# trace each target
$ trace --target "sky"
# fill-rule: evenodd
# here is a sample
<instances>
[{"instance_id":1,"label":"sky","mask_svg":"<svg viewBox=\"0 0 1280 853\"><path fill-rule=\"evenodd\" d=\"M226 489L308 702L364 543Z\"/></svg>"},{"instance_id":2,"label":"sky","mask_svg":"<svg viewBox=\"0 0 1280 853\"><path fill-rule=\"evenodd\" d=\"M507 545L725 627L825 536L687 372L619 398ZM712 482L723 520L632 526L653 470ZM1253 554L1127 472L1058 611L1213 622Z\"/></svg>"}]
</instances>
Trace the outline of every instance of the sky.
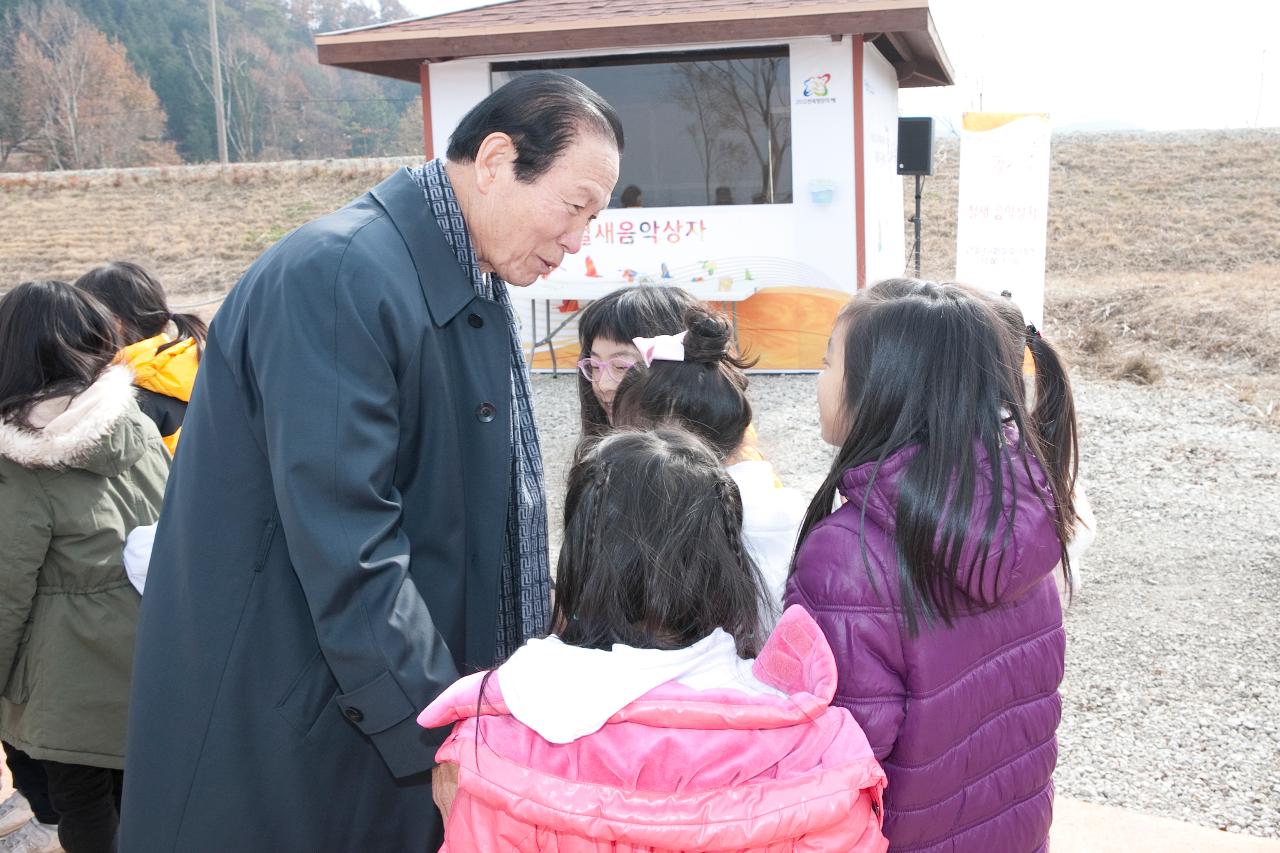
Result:
<instances>
[{"instance_id":1,"label":"sky","mask_svg":"<svg viewBox=\"0 0 1280 853\"><path fill-rule=\"evenodd\" d=\"M1056 129L1135 129L1160 130L1216 128L1280 127L1280 0L1219 0L1194 6L1170 0L931 0L930 6L940 38L956 72L957 86L902 91L900 102L902 115L932 115L940 119L939 135L957 125L964 110L1048 112ZM467 0L401 0L414 13L472 6Z\"/></svg>"},{"instance_id":2,"label":"sky","mask_svg":"<svg viewBox=\"0 0 1280 853\"><path fill-rule=\"evenodd\" d=\"M940 37L956 71L957 86L925 90L904 90L900 97L902 113L957 118L965 110L1048 112L1056 128L1108 122L1150 130L1280 126L1280 4L1272 0L1219 0L1194 6L1166 0L932 0L931 8Z\"/></svg>"}]
</instances>

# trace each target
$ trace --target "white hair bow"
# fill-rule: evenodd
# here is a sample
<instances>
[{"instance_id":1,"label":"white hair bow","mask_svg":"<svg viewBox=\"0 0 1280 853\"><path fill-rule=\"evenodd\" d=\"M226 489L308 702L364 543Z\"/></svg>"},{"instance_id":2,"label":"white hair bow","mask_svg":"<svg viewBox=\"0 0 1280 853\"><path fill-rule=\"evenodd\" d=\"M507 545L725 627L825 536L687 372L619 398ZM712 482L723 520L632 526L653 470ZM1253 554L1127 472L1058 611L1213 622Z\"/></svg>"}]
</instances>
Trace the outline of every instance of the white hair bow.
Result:
<instances>
[{"instance_id":1,"label":"white hair bow","mask_svg":"<svg viewBox=\"0 0 1280 853\"><path fill-rule=\"evenodd\" d=\"M653 361L673 361L680 362L684 361L685 352L683 343L687 330L674 335L659 335L651 338L639 337L633 338L633 342L639 351L641 358L647 367L651 365Z\"/></svg>"}]
</instances>

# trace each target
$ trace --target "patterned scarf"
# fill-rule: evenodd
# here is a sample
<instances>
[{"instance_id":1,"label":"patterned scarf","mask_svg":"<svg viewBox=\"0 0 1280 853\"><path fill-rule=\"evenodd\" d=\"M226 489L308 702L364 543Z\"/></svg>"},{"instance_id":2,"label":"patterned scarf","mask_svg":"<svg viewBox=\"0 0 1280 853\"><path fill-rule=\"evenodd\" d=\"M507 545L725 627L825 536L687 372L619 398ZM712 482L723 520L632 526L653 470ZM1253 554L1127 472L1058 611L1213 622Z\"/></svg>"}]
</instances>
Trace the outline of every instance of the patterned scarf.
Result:
<instances>
[{"instance_id":1,"label":"patterned scarf","mask_svg":"<svg viewBox=\"0 0 1280 853\"><path fill-rule=\"evenodd\" d=\"M408 171L422 189L446 239L479 296L498 304L505 311L510 331L512 402L512 486L508 509L499 588L496 648L498 662L505 660L528 639L545 635L550 621L550 581L544 471L532 406L532 397L517 320L508 295L506 283L493 274L484 274L481 270L443 160L436 159Z\"/></svg>"}]
</instances>

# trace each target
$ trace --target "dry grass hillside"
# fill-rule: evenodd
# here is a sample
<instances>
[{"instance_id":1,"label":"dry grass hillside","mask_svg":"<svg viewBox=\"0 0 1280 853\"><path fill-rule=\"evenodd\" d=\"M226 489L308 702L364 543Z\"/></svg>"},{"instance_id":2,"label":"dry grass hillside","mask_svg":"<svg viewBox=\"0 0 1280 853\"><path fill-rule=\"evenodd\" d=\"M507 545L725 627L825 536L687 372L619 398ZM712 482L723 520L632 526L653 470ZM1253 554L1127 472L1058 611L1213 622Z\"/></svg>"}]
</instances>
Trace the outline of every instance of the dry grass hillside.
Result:
<instances>
[{"instance_id":1,"label":"dry grass hillside","mask_svg":"<svg viewBox=\"0 0 1280 853\"><path fill-rule=\"evenodd\" d=\"M1280 275L1280 130L1163 134L1062 135L1053 140L1048 259L1049 329L1082 367L1144 383L1172 376L1224 385L1265 418L1280 424L1280 314L1272 300ZM156 270L180 302L198 301L227 289L261 251L296 225L345 203L406 160L367 160L86 172L0 175L0 203L8 237L0 244L0 289L33 277L73 278L92 265L114 258L132 258ZM942 141L924 195L924 274L946 279L953 271L958 145Z\"/></svg>"},{"instance_id":2,"label":"dry grass hillside","mask_svg":"<svg viewBox=\"0 0 1280 853\"><path fill-rule=\"evenodd\" d=\"M55 173L0 174L0 200L8 235L0 246L0 289L29 278L74 278L92 266L118 257L134 260L157 272L168 289L181 297L226 291L261 252L297 225L338 207L364 191L409 159L326 161Z\"/></svg>"},{"instance_id":3,"label":"dry grass hillside","mask_svg":"<svg viewBox=\"0 0 1280 853\"><path fill-rule=\"evenodd\" d=\"M1053 138L1047 254L1047 331L1083 368L1144 384L1170 379L1211 386L1239 398L1258 417L1280 425L1280 312L1275 298L1280 279L1280 130L1060 135ZM942 280L954 274L959 152L957 141L941 142L935 156L935 175L926 180L923 198L922 274ZM906 185L908 210L913 206L912 184Z\"/></svg>"},{"instance_id":4,"label":"dry grass hillside","mask_svg":"<svg viewBox=\"0 0 1280 853\"><path fill-rule=\"evenodd\" d=\"M1272 130L1169 133L1066 134L1053 137L1048 235L1046 266L1052 279L1175 270L1232 271L1260 265L1280 265L1280 129ZM926 274L933 269L945 277L954 267L959 157L957 141L941 141L935 155L935 175L925 180L922 252ZM908 209L914 203L908 191Z\"/></svg>"}]
</instances>

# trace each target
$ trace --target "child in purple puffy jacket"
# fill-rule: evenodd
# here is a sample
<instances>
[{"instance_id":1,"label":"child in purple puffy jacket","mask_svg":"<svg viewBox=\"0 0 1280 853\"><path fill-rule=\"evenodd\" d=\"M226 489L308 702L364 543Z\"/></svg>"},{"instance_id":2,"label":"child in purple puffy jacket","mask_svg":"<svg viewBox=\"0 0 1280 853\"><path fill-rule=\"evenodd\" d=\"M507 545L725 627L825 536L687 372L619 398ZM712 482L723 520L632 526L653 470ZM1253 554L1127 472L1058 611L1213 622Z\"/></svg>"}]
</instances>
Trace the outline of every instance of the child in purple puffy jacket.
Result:
<instances>
[{"instance_id":1,"label":"child in purple puffy jacket","mask_svg":"<svg viewBox=\"0 0 1280 853\"><path fill-rule=\"evenodd\" d=\"M1069 580L1070 565L1065 548L1076 520L1073 503L1076 451L1075 410L1061 362L1042 338L1032 348L1038 378L1054 401L1052 421L1028 416L1022 384L1022 340L1014 341L991 299L967 288L900 279L884 282L856 296L837 319L817 391L823 439L839 448L835 463L807 511L785 601L805 607L822 627L835 653L839 674L835 703L852 711L887 773L885 830L893 851L1032 853L1048 849L1065 638L1053 570L1060 562Z\"/></svg>"}]
</instances>

